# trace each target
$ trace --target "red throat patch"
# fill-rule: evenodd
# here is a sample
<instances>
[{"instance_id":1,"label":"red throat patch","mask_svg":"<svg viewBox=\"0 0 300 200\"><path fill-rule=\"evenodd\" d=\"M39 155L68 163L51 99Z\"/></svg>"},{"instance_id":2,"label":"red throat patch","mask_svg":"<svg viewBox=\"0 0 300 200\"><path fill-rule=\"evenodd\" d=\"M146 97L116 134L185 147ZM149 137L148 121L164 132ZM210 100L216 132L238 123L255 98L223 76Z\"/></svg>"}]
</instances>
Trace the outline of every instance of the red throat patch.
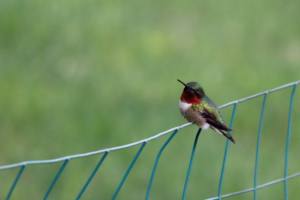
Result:
<instances>
[{"instance_id":1,"label":"red throat patch","mask_svg":"<svg viewBox=\"0 0 300 200\"><path fill-rule=\"evenodd\" d=\"M180 99L182 99L180 100L190 104L199 104L203 101L200 99L198 99L196 95L183 91L183 92Z\"/></svg>"}]
</instances>

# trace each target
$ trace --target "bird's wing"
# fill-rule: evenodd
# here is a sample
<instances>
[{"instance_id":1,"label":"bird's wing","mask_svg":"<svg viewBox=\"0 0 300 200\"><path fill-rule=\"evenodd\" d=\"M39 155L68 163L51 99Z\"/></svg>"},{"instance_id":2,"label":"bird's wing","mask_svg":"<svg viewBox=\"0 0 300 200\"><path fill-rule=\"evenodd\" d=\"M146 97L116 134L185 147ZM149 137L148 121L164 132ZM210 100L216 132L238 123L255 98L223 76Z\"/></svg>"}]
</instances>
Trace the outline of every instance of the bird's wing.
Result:
<instances>
[{"instance_id":1,"label":"bird's wing","mask_svg":"<svg viewBox=\"0 0 300 200\"><path fill-rule=\"evenodd\" d=\"M220 130L231 131L232 129L226 126L223 122L222 118L219 114L218 110L209 108L208 110L206 107L204 107L202 112L201 115L204 119L205 118L207 123L216 128Z\"/></svg>"},{"instance_id":2,"label":"bird's wing","mask_svg":"<svg viewBox=\"0 0 300 200\"><path fill-rule=\"evenodd\" d=\"M199 112L199 113L202 117L206 119L207 123L214 127L218 129L227 131L231 131L232 129L226 126L224 119L215 103L208 97L206 96L201 103L202 104L193 105L193 109Z\"/></svg>"},{"instance_id":3,"label":"bird's wing","mask_svg":"<svg viewBox=\"0 0 300 200\"><path fill-rule=\"evenodd\" d=\"M213 113L217 116L218 120L224 124L225 124L225 121L220 111L219 110L217 105L206 95L204 98L204 105L207 104L205 105L209 105L209 107L215 108L212 110L212 114Z\"/></svg>"}]
</instances>

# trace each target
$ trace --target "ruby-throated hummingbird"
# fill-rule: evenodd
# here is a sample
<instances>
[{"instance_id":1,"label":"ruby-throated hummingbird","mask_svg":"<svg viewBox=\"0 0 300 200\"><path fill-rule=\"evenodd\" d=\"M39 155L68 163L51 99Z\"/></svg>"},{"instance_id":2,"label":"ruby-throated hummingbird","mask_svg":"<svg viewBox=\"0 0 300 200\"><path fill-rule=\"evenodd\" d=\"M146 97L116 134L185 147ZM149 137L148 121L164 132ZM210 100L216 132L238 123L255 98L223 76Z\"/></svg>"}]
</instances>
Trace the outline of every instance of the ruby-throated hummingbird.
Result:
<instances>
[{"instance_id":1,"label":"ruby-throated hummingbird","mask_svg":"<svg viewBox=\"0 0 300 200\"><path fill-rule=\"evenodd\" d=\"M224 119L219 110L217 106L205 93L202 87L196 82L190 82L186 84L178 79L177 80L185 86L179 102L180 111L184 118L198 126L203 129L208 129L209 127L215 131L226 137L234 143L236 142L228 132L233 130L226 126Z\"/></svg>"}]
</instances>

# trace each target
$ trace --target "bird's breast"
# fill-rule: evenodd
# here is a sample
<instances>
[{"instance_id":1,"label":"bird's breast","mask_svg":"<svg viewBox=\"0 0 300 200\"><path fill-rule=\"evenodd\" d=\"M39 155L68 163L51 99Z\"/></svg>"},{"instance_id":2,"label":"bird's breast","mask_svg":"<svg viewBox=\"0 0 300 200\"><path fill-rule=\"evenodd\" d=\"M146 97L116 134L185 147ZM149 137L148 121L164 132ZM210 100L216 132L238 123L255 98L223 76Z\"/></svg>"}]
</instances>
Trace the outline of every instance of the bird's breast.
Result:
<instances>
[{"instance_id":1,"label":"bird's breast","mask_svg":"<svg viewBox=\"0 0 300 200\"><path fill-rule=\"evenodd\" d=\"M209 125L206 125L206 120L196 111L192 108L192 104L190 104L180 100L179 103L179 105L180 111L184 118L186 118L188 121L193 123L205 129L209 127Z\"/></svg>"},{"instance_id":2,"label":"bird's breast","mask_svg":"<svg viewBox=\"0 0 300 200\"><path fill-rule=\"evenodd\" d=\"M185 112L193 105L180 100L179 103L179 107L181 112Z\"/></svg>"}]
</instances>

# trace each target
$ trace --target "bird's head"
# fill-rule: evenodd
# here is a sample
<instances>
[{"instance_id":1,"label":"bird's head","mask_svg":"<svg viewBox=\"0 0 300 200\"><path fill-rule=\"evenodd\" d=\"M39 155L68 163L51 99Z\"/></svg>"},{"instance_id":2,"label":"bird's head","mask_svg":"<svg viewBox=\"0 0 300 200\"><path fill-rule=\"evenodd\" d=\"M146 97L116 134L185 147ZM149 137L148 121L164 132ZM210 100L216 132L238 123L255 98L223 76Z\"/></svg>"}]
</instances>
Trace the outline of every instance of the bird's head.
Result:
<instances>
[{"instance_id":1,"label":"bird's head","mask_svg":"<svg viewBox=\"0 0 300 200\"><path fill-rule=\"evenodd\" d=\"M200 104L205 96L205 94L203 88L196 82L190 82L186 84L178 79L177 80L185 86L182 94L180 100L190 104Z\"/></svg>"}]
</instances>

